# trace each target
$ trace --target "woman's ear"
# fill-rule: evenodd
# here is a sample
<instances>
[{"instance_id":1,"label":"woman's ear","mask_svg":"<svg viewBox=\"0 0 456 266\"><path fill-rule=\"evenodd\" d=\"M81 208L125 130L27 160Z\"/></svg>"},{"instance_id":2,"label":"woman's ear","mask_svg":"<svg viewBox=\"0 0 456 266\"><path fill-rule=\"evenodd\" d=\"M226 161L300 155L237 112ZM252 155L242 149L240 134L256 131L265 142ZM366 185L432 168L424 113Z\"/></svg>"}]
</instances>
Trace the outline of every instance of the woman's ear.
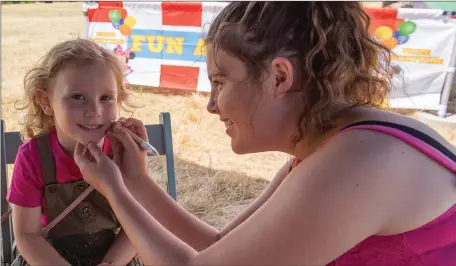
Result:
<instances>
[{"instance_id":1,"label":"woman's ear","mask_svg":"<svg viewBox=\"0 0 456 266\"><path fill-rule=\"evenodd\" d=\"M47 91L43 89L38 89L35 93L35 97L36 101L41 108L45 114L50 116L54 114L53 111L50 100L50 97Z\"/></svg>"},{"instance_id":2,"label":"woman's ear","mask_svg":"<svg viewBox=\"0 0 456 266\"><path fill-rule=\"evenodd\" d=\"M275 82L275 86L274 88L276 97L281 97L285 96L290 89L292 89L294 78L294 71L293 66L289 59L282 57L277 57L271 61L271 72L274 76Z\"/></svg>"}]
</instances>

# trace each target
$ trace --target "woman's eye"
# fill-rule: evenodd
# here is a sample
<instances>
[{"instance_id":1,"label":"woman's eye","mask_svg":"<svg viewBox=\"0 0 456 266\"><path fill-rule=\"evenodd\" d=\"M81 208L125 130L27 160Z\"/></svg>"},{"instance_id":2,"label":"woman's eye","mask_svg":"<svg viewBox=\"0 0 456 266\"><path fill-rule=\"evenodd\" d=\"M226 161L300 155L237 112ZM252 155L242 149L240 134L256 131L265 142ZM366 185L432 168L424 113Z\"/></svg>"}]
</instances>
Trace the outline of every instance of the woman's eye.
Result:
<instances>
[{"instance_id":1,"label":"woman's eye","mask_svg":"<svg viewBox=\"0 0 456 266\"><path fill-rule=\"evenodd\" d=\"M113 99L109 96L103 96L102 95L101 100L105 101Z\"/></svg>"},{"instance_id":2,"label":"woman's eye","mask_svg":"<svg viewBox=\"0 0 456 266\"><path fill-rule=\"evenodd\" d=\"M83 95L79 94L76 94L70 97L73 99L78 100L84 100L84 99Z\"/></svg>"},{"instance_id":3,"label":"woman's eye","mask_svg":"<svg viewBox=\"0 0 456 266\"><path fill-rule=\"evenodd\" d=\"M219 89L221 88L222 83L217 81L214 81L213 83L216 88Z\"/></svg>"}]
</instances>

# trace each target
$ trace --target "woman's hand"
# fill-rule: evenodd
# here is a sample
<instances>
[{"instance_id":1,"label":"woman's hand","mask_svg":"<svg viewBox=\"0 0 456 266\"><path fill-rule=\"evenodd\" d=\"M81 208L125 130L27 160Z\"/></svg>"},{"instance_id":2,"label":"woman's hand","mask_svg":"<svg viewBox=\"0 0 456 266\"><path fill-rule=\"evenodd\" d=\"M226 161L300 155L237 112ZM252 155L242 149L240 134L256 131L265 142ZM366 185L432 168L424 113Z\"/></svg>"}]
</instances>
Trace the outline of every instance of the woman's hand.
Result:
<instances>
[{"instance_id":1,"label":"woman's hand","mask_svg":"<svg viewBox=\"0 0 456 266\"><path fill-rule=\"evenodd\" d=\"M144 140L148 141L147 133L143 123L139 120L132 118L125 119L121 117L107 133L108 138L111 144L114 155L114 160L120 169L124 178L131 180L148 174L147 167L146 152L140 149L128 133L127 130L129 130Z\"/></svg>"},{"instance_id":2,"label":"woman's hand","mask_svg":"<svg viewBox=\"0 0 456 266\"><path fill-rule=\"evenodd\" d=\"M77 143L74 154L74 158L76 163L80 169L84 179L88 183L102 194L106 196L112 191L125 186L123 182L121 172L115 163L108 157L102 151L95 143L90 142L87 146Z\"/></svg>"}]
</instances>

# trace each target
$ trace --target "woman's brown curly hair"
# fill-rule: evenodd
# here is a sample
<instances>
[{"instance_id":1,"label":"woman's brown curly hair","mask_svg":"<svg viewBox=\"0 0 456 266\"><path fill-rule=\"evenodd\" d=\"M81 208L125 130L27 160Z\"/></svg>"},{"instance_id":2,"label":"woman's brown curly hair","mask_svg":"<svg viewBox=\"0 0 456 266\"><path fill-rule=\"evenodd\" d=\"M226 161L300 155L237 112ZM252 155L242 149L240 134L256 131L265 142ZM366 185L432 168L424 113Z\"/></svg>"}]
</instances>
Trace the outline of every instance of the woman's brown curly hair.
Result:
<instances>
[{"instance_id":1,"label":"woman's brown curly hair","mask_svg":"<svg viewBox=\"0 0 456 266\"><path fill-rule=\"evenodd\" d=\"M390 51L375 40L368 31L370 19L358 2L326 2L320 1L298 2L268 2L232 2L224 8L211 25L206 40L206 45L212 45L215 51L221 49L245 62L251 78L257 83L273 58L280 56L286 57L293 63L297 76L294 86L302 99L304 110L299 123L296 141L302 138L303 132L322 130L331 126L331 111L328 107L338 101L343 100L353 105L365 105L379 107L384 103L391 89L391 58Z\"/></svg>"}]
</instances>

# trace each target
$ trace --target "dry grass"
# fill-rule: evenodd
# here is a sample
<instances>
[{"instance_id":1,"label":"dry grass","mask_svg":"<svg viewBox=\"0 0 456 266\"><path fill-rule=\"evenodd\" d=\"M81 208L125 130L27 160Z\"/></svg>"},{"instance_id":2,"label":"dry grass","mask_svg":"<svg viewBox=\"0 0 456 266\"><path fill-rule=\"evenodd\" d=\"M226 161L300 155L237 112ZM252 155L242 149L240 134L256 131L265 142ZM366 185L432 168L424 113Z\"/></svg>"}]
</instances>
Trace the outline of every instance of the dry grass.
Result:
<instances>
[{"instance_id":1,"label":"dry grass","mask_svg":"<svg viewBox=\"0 0 456 266\"><path fill-rule=\"evenodd\" d=\"M208 114L204 108L208 98L200 96L170 96L154 94L141 94L137 102L146 106L137 111L134 116L141 119L146 123L158 123L159 112L171 112L178 194L178 200L190 211L219 229L262 191L271 176L289 157L278 153L268 153L238 156L231 151L229 139L224 132L224 126L219 122L217 117ZM26 71L55 43L83 35L84 23L80 3L57 3L49 4L40 3L23 5L2 5L2 119L6 120L7 131L19 130L18 121L21 115L14 107L14 103L22 94L22 79ZM150 162L154 176L163 181L164 174L160 163Z\"/></svg>"}]
</instances>

